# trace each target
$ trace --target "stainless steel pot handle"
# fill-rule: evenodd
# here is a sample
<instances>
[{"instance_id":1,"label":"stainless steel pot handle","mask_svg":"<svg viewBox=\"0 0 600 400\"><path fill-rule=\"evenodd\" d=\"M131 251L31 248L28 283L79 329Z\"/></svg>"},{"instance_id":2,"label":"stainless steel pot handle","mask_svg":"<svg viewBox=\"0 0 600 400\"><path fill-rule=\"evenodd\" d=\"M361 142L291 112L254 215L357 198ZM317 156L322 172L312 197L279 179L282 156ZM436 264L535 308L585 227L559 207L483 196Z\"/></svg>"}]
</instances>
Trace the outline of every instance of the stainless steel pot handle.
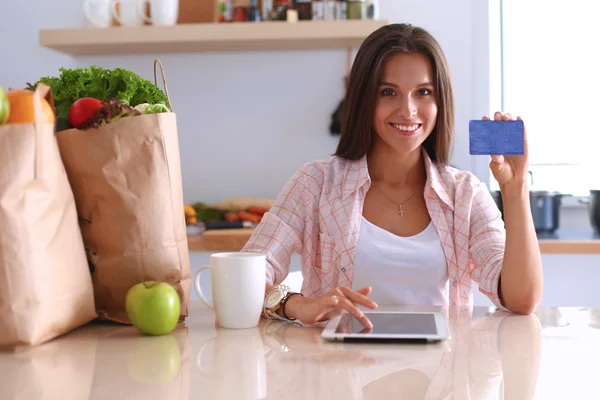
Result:
<instances>
[{"instance_id":1,"label":"stainless steel pot handle","mask_svg":"<svg viewBox=\"0 0 600 400\"><path fill-rule=\"evenodd\" d=\"M591 201L589 197L582 197L578 199L578 201L580 204L584 204L588 205Z\"/></svg>"},{"instance_id":2,"label":"stainless steel pot handle","mask_svg":"<svg viewBox=\"0 0 600 400\"><path fill-rule=\"evenodd\" d=\"M530 179L530 187L533 186L533 174L531 170L528 171L528 172Z\"/></svg>"}]
</instances>

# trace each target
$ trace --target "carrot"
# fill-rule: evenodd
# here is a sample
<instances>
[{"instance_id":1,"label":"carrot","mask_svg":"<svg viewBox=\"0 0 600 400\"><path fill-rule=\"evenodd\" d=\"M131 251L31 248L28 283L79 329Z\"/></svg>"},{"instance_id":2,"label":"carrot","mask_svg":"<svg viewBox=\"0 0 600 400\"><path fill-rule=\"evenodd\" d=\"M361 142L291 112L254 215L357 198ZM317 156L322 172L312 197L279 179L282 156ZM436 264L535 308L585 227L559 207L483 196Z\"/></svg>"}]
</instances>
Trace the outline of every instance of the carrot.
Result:
<instances>
[{"instance_id":1,"label":"carrot","mask_svg":"<svg viewBox=\"0 0 600 400\"><path fill-rule=\"evenodd\" d=\"M253 213L262 216L267 212L268 212L268 209L264 207L256 206L250 206L246 211L250 213Z\"/></svg>"},{"instance_id":2,"label":"carrot","mask_svg":"<svg viewBox=\"0 0 600 400\"><path fill-rule=\"evenodd\" d=\"M229 222L235 222L240 220L239 215L238 217L237 213L232 212L228 212L224 214L224 219Z\"/></svg>"},{"instance_id":3,"label":"carrot","mask_svg":"<svg viewBox=\"0 0 600 400\"><path fill-rule=\"evenodd\" d=\"M263 216L256 214L244 211L240 211L238 214L239 219L243 221L247 221L258 224L261 220Z\"/></svg>"}]
</instances>

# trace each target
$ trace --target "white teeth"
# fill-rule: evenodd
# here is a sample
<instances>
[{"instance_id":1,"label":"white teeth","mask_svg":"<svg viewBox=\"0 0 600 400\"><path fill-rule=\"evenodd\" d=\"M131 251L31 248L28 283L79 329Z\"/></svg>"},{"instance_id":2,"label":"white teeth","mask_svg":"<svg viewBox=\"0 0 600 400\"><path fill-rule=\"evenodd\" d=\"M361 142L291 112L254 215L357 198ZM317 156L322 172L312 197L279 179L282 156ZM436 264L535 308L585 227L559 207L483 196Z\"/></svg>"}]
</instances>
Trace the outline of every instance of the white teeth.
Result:
<instances>
[{"instance_id":1,"label":"white teeth","mask_svg":"<svg viewBox=\"0 0 600 400\"><path fill-rule=\"evenodd\" d=\"M410 131L415 131L419 126L418 124L407 126L392 124L396 129L403 131L412 132Z\"/></svg>"}]
</instances>

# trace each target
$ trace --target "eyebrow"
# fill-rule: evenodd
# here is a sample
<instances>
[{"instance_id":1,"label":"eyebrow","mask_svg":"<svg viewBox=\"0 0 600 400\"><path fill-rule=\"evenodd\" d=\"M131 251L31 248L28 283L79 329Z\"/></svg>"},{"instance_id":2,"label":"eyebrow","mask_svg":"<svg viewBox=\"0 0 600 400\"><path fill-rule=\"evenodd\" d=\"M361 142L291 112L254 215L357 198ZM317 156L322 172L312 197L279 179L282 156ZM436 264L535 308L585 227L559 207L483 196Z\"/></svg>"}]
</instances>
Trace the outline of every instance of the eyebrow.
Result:
<instances>
[{"instance_id":1,"label":"eyebrow","mask_svg":"<svg viewBox=\"0 0 600 400\"><path fill-rule=\"evenodd\" d=\"M396 84L389 82L384 81L380 83L380 86L389 86L397 88L398 87ZM417 87L429 86L433 87L434 86L432 82L424 82L416 86L419 86Z\"/></svg>"}]
</instances>

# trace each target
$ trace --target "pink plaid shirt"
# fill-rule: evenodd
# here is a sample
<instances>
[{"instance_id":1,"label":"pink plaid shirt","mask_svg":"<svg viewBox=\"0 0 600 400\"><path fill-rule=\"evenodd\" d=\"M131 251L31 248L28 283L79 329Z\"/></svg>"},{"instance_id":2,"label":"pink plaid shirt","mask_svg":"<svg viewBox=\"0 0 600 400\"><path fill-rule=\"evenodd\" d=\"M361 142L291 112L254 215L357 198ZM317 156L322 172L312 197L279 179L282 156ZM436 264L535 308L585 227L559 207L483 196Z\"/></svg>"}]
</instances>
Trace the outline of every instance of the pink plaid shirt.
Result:
<instances>
[{"instance_id":1,"label":"pink plaid shirt","mask_svg":"<svg viewBox=\"0 0 600 400\"><path fill-rule=\"evenodd\" d=\"M267 256L267 283L273 285L282 282L288 274L291 256L295 251L301 255L303 280L302 291L305 296L319 296L336 287L352 287L354 256L359 236L363 204L371 183L367 166L366 156L355 162L333 156L329 160L311 162L302 166L287 183L277 198L270 211L266 213L242 251L259 252ZM471 173L433 163L423 150L428 180L425 187L424 198L433 223L439 235L447 261L449 281L449 305L472 305L471 279L476 282L480 290L497 306L504 309L498 297L498 287L505 246L505 230L501 215L486 186Z\"/></svg>"}]
</instances>

